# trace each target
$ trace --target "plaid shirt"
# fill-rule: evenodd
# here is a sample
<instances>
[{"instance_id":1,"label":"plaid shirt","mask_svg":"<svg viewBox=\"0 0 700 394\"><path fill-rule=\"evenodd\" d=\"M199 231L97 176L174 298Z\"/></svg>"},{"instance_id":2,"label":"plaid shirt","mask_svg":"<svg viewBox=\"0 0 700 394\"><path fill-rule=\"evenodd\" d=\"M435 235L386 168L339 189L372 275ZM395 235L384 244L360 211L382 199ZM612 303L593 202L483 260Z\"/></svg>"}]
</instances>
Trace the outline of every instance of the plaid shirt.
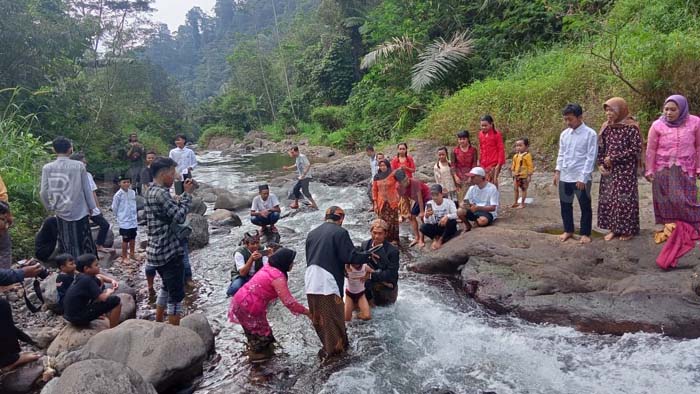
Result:
<instances>
[{"instance_id":1,"label":"plaid shirt","mask_svg":"<svg viewBox=\"0 0 700 394\"><path fill-rule=\"evenodd\" d=\"M183 193L180 197L179 203L172 197L168 189L158 185L154 185L146 191L146 202L145 209L148 226L148 242L147 253L148 263L153 266L160 266L164 265L177 256L185 253L180 242L170 228L172 222L179 223L184 223L190 208L191 200L191 196L187 193Z\"/></svg>"}]
</instances>

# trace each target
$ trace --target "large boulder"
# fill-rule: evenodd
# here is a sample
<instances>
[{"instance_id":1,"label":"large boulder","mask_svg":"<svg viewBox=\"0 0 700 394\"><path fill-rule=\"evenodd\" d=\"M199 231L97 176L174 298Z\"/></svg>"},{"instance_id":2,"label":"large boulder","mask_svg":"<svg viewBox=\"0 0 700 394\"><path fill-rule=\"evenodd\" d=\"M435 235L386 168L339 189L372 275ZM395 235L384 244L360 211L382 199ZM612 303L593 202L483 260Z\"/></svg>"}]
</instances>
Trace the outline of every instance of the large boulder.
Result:
<instances>
[{"instance_id":1,"label":"large boulder","mask_svg":"<svg viewBox=\"0 0 700 394\"><path fill-rule=\"evenodd\" d=\"M215 340L213 331L211 326L205 315L202 313L194 313L189 315L188 315L181 320L180 326L190 329L199 335L203 342L208 353L212 353L215 349Z\"/></svg>"},{"instance_id":2,"label":"large boulder","mask_svg":"<svg viewBox=\"0 0 700 394\"><path fill-rule=\"evenodd\" d=\"M204 191L200 193L196 193L201 197L198 198L201 198L203 202L208 203L215 203L217 199L217 197L215 194L208 191Z\"/></svg>"},{"instance_id":3,"label":"large boulder","mask_svg":"<svg viewBox=\"0 0 700 394\"><path fill-rule=\"evenodd\" d=\"M105 239L105 244L102 246L109 248L113 247L115 239L115 238L112 226L110 226L110 228ZM94 240L96 240L99 232L99 227L91 227L91 231L93 239Z\"/></svg>"},{"instance_id":4,"label":"large boulder","mask_svg":"<svg viewBox=\"0 0 700 394\"><path fill-rule=\"evenodd\" d=\"M207 207L202 198L196 197L192 199L192 201L189 213L192 214L204 215L207 211Z\"/></svg>"},{"instance_id":5,"label":"large boulder","mask_svg":"<svg viewBox=\"0 0 700 394\"><path fill-rule=\"evenodd\" d=\"M241 219L238 215L231 211L224 209L217 209L213 213L207 217L212 223L213 225L222 227L229 226L234 227L238 227L242 225Z\"/></svg>"},{"instance_id":6,"label":"large boulder","mask_svg":"<svg viewBox=\"0 0 700 394\"><path fill-rule=\"evenodd\" d=\"M125 293L119 293L115 295L120 298L121 304L121 308L119 322L121 323L127 320L136 318L136 307L135 298L129 294Z\"/></svg>"},{"instance_id":7,"label":"large boulder","mask_svg":"<svg viewBox=\"0 0 700 394\"><path fill-rule=\"evenodd\" d=\"M189 238L189 245L190 249L199 249L205 247L209 242L209 226L208 222L206 218L200 215L194 214L188 214L188 219L190 224L192 228L192 232Z\"/></svg>"},{"instance_id":8,"label":"large boulder","mask_svg":"<svg viewBox=\"0 0 700 394\"><path fill-rule=\"evenodd\" d=\"M18 393L26 393L31 391L37 381L42 375L44 371L44 365L45 359L43 358L30 363L29 363L0 376L0 392L9 394Z\"/></svg>"},{"instance_id":9,"label":"large boulder","mask_svg":"<svg viewBox=\"0 0 700 394\"><path fill-rule=\"evenodd\" d=\"M48 326L38 329L29 329L24 331L32 338L39 348L44 349L48 348L53 341L58 335L61 331L61 327Z\"/></svg>"},{"instance_id":10,"label":"large boulder","mask_svg":"<svg viewBox=\"0 0 700 394\"><path fill-rule=\"evenodd\" d=\"M157 393L153 385L146 381L140 374L130 367L115 361L96 359L77 362L66 369L60 378L52 380L41 392L41 394L62 394L66 393L75 394L153 394Z\"/></svg>"},{"instance_id":11,"label":"large boulder","mask_svg":"<svg viewBox=\"0 0 700 394\"><path fill-rule=\"evenodd\" d=\"M254 196L244 195L236 195L228 190L219 188L216 188L211 190L217 197L214 207L214 209L226 209L232 211L234 211L250 207Z\"/></svg>"},{"instance_id":12,"label":"large boulder","mask_svg":"<svg viewBox=\"0 0 700 394\"><path fill-rule=\"evenodd\" d=\"M102 332L92 338L82 350L82 356L83 360L94 359L102 359L111 360L129 366L140 373L143 378L154 386L159 392L163 392L177 385L189 382L202 373L204 361L207 353L204 343L198 334L189 329L150 321L133 319L129 320L110 330Z\"/></svg>"},{"instance_id":13,"label":"large boulder","mask_svg":"<svg viewBox=\"0 0 700 394\"><path fill-rule=\"evenodd\" d=\"M46 307L50 310L56 310L58 303L57 283L56 282L58 275L56 272L52 272L51 274L41 281L40 286Z\"/></svg>"},{"instance_id":14,"label":"large boulder","mask_svg":"<svg viewBox=\"0 0 700 394\"><path fill-rule=\"evenodd\" d=\"M67 324L53 341L47 351L47 355L54 357L61 353L75 350L85 345L93 336L102 331L109 329L109 322L105 319L97 319L92 321L89 327L77 327L71 324Z\"/></svg>"}]
</instances>

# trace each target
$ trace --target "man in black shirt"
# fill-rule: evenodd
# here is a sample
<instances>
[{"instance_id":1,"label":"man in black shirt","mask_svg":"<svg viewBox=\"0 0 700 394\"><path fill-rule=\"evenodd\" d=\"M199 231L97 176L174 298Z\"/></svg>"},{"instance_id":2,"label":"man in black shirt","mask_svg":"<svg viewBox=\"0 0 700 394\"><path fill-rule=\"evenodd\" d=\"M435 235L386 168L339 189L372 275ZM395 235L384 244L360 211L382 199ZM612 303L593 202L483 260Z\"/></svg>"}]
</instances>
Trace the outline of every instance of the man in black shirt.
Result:
<instances>
[{"instance_id":1,"label":"man in black shirt","mask_svg":"<svg viewBox=\"0 0 700 394\"><path fill-rule=\"evenodd\" d=\"M115 281L112 288L102 291L102 284L98 277L100 270L97 259L93 254L85 254L78 257L76 266L79 272L67 292L63 301L64 317L67 321L77 326L87 326L94 320L105 314L109 314L110 327L114 327L118 324L121 310L120 298L113 295L118 285Z\"/></svg>"},{"instance_id":2,"label":"man in black shirt","mask_svg":"<svg viewBox=\"0 0 700 394\"><path fill-rule=\"evenodd\" d=\"M366 251L381 246L380 248L374 251L373 262L370 264L374 270L370 275L369 279L365 282L365 293L371 305L382 306L392 304L396 301L398 293L399 249L385 239L388 231L388 225L383 219L376 219L371 224L371 230L372 238L362 243L362 250Z\"/></svg>"}]
</instances>

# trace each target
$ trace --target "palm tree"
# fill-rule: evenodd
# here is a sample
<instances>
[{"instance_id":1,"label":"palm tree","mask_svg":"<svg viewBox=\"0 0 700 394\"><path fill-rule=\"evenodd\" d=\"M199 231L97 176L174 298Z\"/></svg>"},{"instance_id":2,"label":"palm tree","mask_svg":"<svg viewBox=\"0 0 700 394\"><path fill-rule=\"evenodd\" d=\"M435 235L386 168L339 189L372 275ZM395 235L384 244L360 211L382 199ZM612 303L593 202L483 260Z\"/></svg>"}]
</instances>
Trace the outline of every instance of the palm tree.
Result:
<instances>
[{"instance_id":1,"label":"palm tree","mask_svg":"<svg viewBox=\"0 0 700 394\"><path fill-rule=\"evenodd\" d=\"M473 40L469 37L467 31L455 33L449 41L439 38L423 48L412 39L407 36L395 37L380 45L364 57L361 65L362 69L367 69L389 57L398 57L412 61L417 54L419 62L413 65L411 73L412 79L411 88L418 91L442 80L458 67L473 51Z\"/></svg>"}]
</instances>

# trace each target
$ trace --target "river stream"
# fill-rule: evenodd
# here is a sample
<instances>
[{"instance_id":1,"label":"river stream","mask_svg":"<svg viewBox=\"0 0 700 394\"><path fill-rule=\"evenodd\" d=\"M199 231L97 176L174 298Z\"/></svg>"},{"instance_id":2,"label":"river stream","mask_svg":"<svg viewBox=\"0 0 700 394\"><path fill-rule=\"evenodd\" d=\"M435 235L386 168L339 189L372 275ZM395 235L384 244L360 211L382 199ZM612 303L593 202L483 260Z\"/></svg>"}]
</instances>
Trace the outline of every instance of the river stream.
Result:
<instances>
[{"instance_id":1,"label":"river stream","mask_svg":"<svg viewBox=\"0 0 700 394\"><path fill-rule=\"evenodd\" d=\"M225 296L234 251L243 233L254 229L245 210L239 213L245 224L225 235L213 235L207 248L192 253L191 258L198 286L190 300L190 308L204 312L213 324L222 327L216 341L218 355L208 365L201 380L197 382L196 393L445 393L603 393L687 394L700 392L700 340L678 340L650 334L630 334L619 337L579 333L571 328L531 324L512 317L494 315L467 298L452 278L420 275L401 270L398 301L394 306L373 309L373 320L366 322L353 321L347 326L352 349L343 359L322 366L317 357L320 343L308 318L294 316L278 302L267 313L279 344L275 358L263 366L252 366L247 360L242 329L226 320L228 300ZM280 173L277 169L292 160L276 154L253 155L239 158L221 157L217 151L200 156L195 179L236 192L253 192L258 183ZM322 209L336 203L347 211L345 225L356 244L369 237L368 224L371 219L364 189L349 187L333 187L312 183L311 190ZM297 262L289 277L290 288L296 298L306 305L303 289L304 259L304 241L307 232L322 222L323 211L304 211L281 220L278 224L284 245L298 250ZM414 259L410 251L402 250L402 264ZM285 207L289 201L278 195Z\"/></svg>"}]
</instances>

